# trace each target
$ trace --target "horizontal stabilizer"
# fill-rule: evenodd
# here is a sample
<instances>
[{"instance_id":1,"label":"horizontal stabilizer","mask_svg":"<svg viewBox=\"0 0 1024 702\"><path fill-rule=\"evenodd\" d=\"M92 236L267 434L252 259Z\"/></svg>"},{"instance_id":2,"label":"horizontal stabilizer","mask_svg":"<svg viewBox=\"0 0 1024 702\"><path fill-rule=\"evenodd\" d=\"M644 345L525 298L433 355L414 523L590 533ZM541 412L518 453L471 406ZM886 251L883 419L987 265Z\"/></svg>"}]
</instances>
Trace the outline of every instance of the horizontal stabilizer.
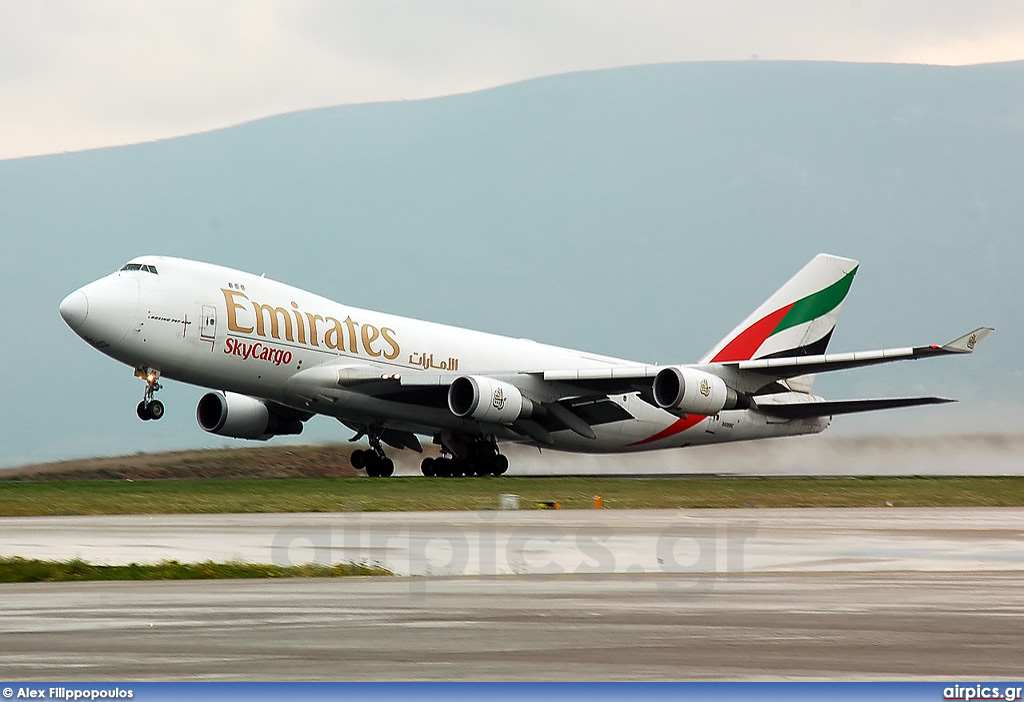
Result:
<instances>
[{"instance_id":1,"label":"horizontal stabilizer","mask_svg":"<svg viewBox=\"0 0 1024 702\"><path fill-rule=\"evenodd\" d=\"M956 402L956 400L938 397L909 397L905 398L889 398L787 403L758 403L757 410L765 414L786 419L795 419L828 416L932 404L942 404Z\"/></svg>"}]
</instances>

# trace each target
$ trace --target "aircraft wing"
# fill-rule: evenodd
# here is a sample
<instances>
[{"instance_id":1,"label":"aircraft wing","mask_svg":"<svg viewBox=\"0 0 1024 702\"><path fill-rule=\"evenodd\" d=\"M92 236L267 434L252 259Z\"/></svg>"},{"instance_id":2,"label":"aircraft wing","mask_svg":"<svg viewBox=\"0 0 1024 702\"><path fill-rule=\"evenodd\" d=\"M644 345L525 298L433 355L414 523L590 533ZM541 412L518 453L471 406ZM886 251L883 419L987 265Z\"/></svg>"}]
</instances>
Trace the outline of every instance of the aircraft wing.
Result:
<instances>
[{"instance_id":1,"label":"aircraft wing","mask_svg":"<svg viewBox=\"0 0 1024 702\"><path fill-rule=\"evenodd\" d=\"M930 396L923 397L884 398L829 401L804 393L786 392L787 387L778 382L800 376L904 360L911 360L953 354L969 354L994 330L988 327L980 327L945 344L845 353L769 358L702 364L691 368L717 376L726 382L730 390L746 395L749 406L764 414L786 419L795 419L844 414L913 406L954 402L950 399ZM660 366L623 366L593 370L550 371L543 374L544 381L559 383L580 393L597 393L638 392L641 398L651 404L672 410L655 399L652 381L667 368Z\"/></svg>"},{"instance_id":2,"label":"aircraft wing","mask_svg":"<svg viewBox=\"0 0 1024 702\"><path fill-rule=\"evenodd\" d=\"M448 397L450 386L464 375L453 372L429 372L412 369L397 373L378 366L340 361L311 368L294 375L287 386L288 392L304 401L341 402L345 395L358 394L374 400L386 401L433 409L450 416ZM535 401L535 411L530 418L521 418L506 424L511 431L547 445L554 445L550 432L567 429L587 438L595 438L593 426L633 418L621 406L609 400L604 393L544 383L539 374L525 373L503 373L484 376L521 389ZM431 427L399 420L388 425L380 439L393 446L420 449L414 433L433 433ZM361 425L358 421L340 420L360 436Z\"/></svg>"},{"instance_id":3,"label":"aircraft wing","mask_svg":"<svg viewBox=\"0 0 1024 702\"><path fill-rule=\"evenodd\" d=\"M593 426L632 418L621 405L611 401L608 395L636 393L649 404L674 411L654 398L654 380L664 371L679 368L718 377L729 387L722 392L736 392L747 398L744 405L768 415L791 419L842 414L954 401L938 397L887 398L828 401L803 393L786 393L779 381L797 376L942 355L970 353L993 329L983 326L944 345L930 345L857 352L710 363L690 366L634 365L627 364L586 369L557 369L540 372L483 373L475 378L516 388L534 407L529 416L497 421L514 432L544 444L552 444L551 432L568 429L585 438L594 438ZM449 413L449 392L454 383L467 377L461 373L408 370L397 373L380 366L337 362L305 370L293 376L288 388L302 398L339 401L344 393L354 393L375 399L431 408L443 413ZM419 449L412 432L420 430L409 425L383 438L392 445ZM718 410L703 412L689 410L693 414L714 414ZM346 421L355 430L358 424Z\"/></svg>"},{"instance_id":4,"label":"aircraft wing","mask_svg":"<svg viewBox=\"0 0 1024 702\"><path fill-rule=\"evenodd\" d=\"M930 345L848 353L813 355L798 357L766 358L726 363L720 365L733 368L743 373L755 373L775 379L783 379L802 375L854 368L903 360L913 360L935 356L954 354L969 354L994 330L988 327L981 327L943 345Z\"/></svg>"},{"instance_id":5,"label":"aircraft wing","mask_svg":"<svg viewBox=\"0 0 1024 702\"><path fill-rule=\"evenodd\" d=\"M843 353L771 358L701 364L693 367L721 377L735 390L744 393L755 394L778 381L794 377L905 360L913 360L945 355L969 354L994 330L989 327L981 327L942 345L932 345ZM638 365L597 369L548 371L543 373L544 380L569 384L582 391L589 389L596 392L613 393L639 390L667 366Z\"/></svg>"},{"instance_id":6,"label":"aircraft wing","mask_svg":"<svg viewBox=\"0 0 1024 702\"><path fill-rule=\"evenodd\" d=\"M765 398L757 398L756 409L764 414L785 419L797 419L855 413L933 404L942 404L956 402L956 400L938 397L919 397L885 398L829 401L817 399L810 401L803 400L789 401L776 401L772 395Z\"/></svg>"},{"instance_id":7,"label":"aircraft wing","mask_svg":"<svg viewBox=\"0 0 1024 702\"><path fill-rule=\"evenodd\" d=\"M552 382L547 373L498 373L484 376L517 388L533 400L535 411L532 417L516 419L511 425L512 431L529 437L542 444L553 445L550 432L567 429L587 439L595 438L593 426L631 419L632 415L619 405L607 399L608 391L592 387L579 388L571 384ZM430 396L433 405L448 408L448 389L461 375L457 373L435 373L414 371L402 374L400 381L401 391L411 397L414 393L423 400ZM627 380L630 384L627 391L632 392L633 375L629 375ZM630 366L632 373L642 372L636 367ZM621 379L614 389L620 390ZM438 389L444 394L438 395Z\"/></svg>"}]
</instances>

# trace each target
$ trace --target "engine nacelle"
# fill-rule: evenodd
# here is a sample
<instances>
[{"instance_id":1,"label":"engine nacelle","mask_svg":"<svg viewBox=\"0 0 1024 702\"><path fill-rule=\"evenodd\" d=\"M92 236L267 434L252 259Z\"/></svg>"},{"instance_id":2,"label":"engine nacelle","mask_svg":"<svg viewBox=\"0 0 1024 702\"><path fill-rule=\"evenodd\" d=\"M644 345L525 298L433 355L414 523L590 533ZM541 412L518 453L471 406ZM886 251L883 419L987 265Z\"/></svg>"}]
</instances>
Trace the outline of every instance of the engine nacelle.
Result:
<instances>
[{"instance_id":1,"label":"engine nacelle","mask_svg":"<svg viewBox=\"0 0 1024 702\"><path fill-rule=\"evenodd\" d=\"M521 391L513 385L484 376L460 376L453 381L449 387L448 402L451 412L459 417L470 417L475 420L500 424L509 424L518 419L530 416L533 411L533 403L522 395Z\"/></svg>"},{"instance_id":2,"label":"engine nacelle","mask_svg":"<svg viewBox=\"0 0 1024 702\"><path fill-rule=\"evenodd\" d=\"M660 370L653 381L653 394L656 404L663 409L676 413L714 415L725 409L735 407L737 403L737 396L719 376L685 366L673 366Z\"/></svg>"},{"instance_id":3,"label":"engine nacelle","mask_svg":"<svg viewBox=\"0 0 1024 702\"><path fill-rule=\"evenodd\" d=\"M197 421L203 430L217 435L244 439L265 440L280 434L300 434L303 428L302 422L297 419L280 416L276 413L263 401L249 396L228 392L210 392L201 398L197 407Z\"/></svg>"}]
</instances>

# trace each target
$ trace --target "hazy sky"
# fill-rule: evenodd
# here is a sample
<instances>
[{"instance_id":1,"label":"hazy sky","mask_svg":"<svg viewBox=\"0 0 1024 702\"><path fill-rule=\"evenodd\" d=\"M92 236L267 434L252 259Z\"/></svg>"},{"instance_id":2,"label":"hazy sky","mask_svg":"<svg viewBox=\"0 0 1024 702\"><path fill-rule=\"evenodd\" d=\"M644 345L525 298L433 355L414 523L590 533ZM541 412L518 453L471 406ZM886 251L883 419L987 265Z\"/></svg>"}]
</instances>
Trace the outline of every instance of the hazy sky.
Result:
<instances>
[{"instance_id":1,"label":"hazy sky","mask_svg":"<svg viewBox=\"0 0 1024 702\"><path fill-rule=\"evenodd\" d=\"M537 76L623 65L680 61L764 59L931 63L956 65L1024 59L1024 4L1018 0L782 0L770 3L753 0L676 1L548 0L451 0L446 2L295 0L96 0L0 0L0 159L142 141L205 130L296 109L350 103L421 98L469 91Z\"/></svg>"}]
</instances>

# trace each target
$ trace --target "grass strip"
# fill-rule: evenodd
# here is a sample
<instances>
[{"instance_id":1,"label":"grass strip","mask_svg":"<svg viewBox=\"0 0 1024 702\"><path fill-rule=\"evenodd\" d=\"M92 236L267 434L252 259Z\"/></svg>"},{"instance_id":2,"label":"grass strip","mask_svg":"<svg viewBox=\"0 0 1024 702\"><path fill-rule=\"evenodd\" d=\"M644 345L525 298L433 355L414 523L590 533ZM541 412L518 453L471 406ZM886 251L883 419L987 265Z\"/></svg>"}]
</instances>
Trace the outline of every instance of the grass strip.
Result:
<instances>
[{"instance_id":1,"label":"grass strip","mask_svg":"<svg viewBox=\"0 0 1024 702\"><path fill-rule=\"evenodd\" d=\"M382 479L350 478L227 479L191 480L0 482L0 516L226 513L279 513L298 512L496 510L501 493L518 493L523 510L543 501L558 501L563 509L592 509L594 495L601 495L606 509L664 508L797 507L857 507L1024 506L1024 476L1003 477L702 478L671 478L517 477L452 479L411 477Z\"/></svg>"},{"instance_id":2,"label":"grass strip","mask_svg":"<svg viewBox=\"0 0 1024 702\"><path fill-rule=\"evenodd\" d=\"M343 577L350 576L393 575L391 571L383 567L345 563L328 566L312 563L293 566L248 563L237 561L222 563L208 561L200 563L180 563L173 559L154 564L94 565L79 559L64 561L50 561L17 557L0 557L0 583L136 580L185 580L208 579Z\"/></svg>"}]
</instances>

